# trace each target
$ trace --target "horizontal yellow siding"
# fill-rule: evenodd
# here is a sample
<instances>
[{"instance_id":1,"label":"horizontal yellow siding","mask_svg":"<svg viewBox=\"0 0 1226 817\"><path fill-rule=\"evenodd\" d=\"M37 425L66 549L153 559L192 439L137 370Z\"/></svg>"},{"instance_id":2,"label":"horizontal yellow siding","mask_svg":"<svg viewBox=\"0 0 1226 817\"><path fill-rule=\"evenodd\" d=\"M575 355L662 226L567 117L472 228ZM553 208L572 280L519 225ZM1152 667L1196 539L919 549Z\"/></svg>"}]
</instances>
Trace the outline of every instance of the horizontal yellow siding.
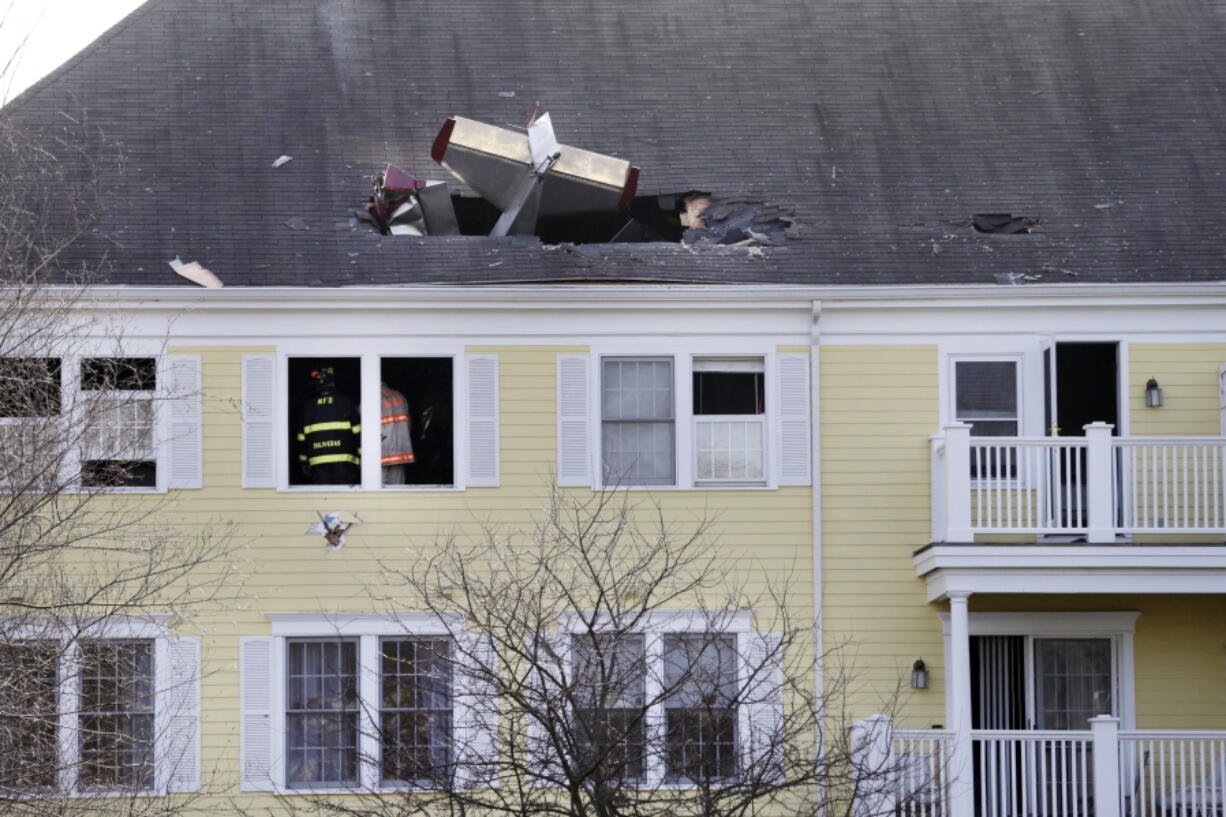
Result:
<instances>
[{"instance_id":1,"label":"horizontal yellow siding","mask_svg":"<svg viewBox=\"0 0 1226 817\"><path fill-rule=\"evenodd\" d=\"M372 611L371 588L387 591L387 565L404 565L455 536L461 541L480 535L484 525L508 532L529 530L546 503L549 484L556 467L556 362L558 353L586 352L586 346L472 346L466 351L499 355L501 487L452 492L283 492L241 489L241 362L243 354L272 352L268 347L178 347L174 352L200 354L203 358L205 489L134 500L164 505L155 522L184 537L226 524L236 548L225 564L208 568L232 570L236 598L182 623L179 633L204 635L205 657L203 747L205 786L237 794L239 701L238 637L269 633L268 612ZM766 598L768 586L787 600L789 614L803 621L813 621L812 496L810 488L787 488L774 491L715 491L632 492L644 520L657 502L678 532L705 519L712 521L711 546L720 563L749 595L763 599L756 609L765 623L777 614ZM346 547L335 551L303 533L322 511L353 511L363 520L348 533ZM269 797L240 798L258 806L271 804ZM577 496L591 495L589 490L567 489ZM678 601L695 607L697 598Z\"/></svg>"},{"instance_id":2,"label":"horizontal yellow siding","mask_svg":"<svg viewBox=\"0 0 1226 817\"><path fill-rule=\"evenodd\" d=\"M1135 435L1216 435L1220 434L1218 378L1219 365L1226 362L1226 344L1133 344L1129 346L1129 360L1131 428ZM1144 386L1151 377L1158 381L1163 391L1164 407L1147 409L1144 404Z\"/></svg>"}]
</instances>

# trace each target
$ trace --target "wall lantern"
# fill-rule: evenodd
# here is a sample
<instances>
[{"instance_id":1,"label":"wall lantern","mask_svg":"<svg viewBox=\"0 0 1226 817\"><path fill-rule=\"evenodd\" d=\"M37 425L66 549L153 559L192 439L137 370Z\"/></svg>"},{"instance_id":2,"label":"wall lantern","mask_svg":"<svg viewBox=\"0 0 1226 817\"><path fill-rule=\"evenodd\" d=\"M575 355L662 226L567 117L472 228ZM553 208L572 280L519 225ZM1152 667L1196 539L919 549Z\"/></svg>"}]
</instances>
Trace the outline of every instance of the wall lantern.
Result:
<instances>
[{"instance_id":1,"label":"wall lantern","mask_svg":"<svg viewBox=\"0 0 1226 817\"><path fill-rule=\"evenodd\" d=\"M911 677L911 687L914 689L928 689L928 672L925 663L922 659L918 659L914 662Z\"/></svg>"},{"instance_id":2,"label":"wall lantern","mask_svg":"<svg viewBox=\"0 0 1226 817\"><path fill-rule=\"evenodd\" d=\"M1145 405L1150 408L1163 407L1163 392L1155 378L1151 377L1147 382L1145 388Z\"/></svg>"}]
</instances>

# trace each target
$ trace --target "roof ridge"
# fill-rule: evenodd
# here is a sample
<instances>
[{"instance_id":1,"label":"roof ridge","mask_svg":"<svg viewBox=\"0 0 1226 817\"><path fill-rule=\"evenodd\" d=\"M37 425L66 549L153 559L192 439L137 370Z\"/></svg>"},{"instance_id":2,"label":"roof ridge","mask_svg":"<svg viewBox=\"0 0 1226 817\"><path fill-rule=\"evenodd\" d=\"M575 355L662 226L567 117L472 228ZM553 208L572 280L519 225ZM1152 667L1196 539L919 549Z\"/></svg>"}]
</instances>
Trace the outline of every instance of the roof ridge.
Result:
<instances>
[{"instance_id":1,"label":"roof ridge","mask_svg":"<svg viewBox=\"0 0 1226 817\"><path fill-rule=\"evenodd\" d=\"M57 67L24 90L11 100L0 106L0 115L5 115L17 111L59 80L80 62L128 27L137 19L142 17L155 7L175 0L145 0L142 3Z\"/></svg>"}]
</instances>

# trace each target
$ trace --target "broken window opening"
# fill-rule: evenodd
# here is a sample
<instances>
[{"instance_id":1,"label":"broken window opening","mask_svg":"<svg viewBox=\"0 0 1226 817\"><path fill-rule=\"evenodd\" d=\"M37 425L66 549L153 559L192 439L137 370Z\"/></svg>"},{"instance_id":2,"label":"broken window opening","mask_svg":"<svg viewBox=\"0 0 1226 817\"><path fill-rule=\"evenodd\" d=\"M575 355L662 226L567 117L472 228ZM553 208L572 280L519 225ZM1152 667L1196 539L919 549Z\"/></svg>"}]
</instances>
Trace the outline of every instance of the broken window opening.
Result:
<instances>
[{"instance_id":1,"label":"broken window opening","mask_svg":"<svg viewBox=\"0 0 1226 817\"><path fill-rule=\"evenodd\" d=\"M454 442L453 359L449 357L421 358L383 358L381 362L381 427L380 431L381 481L384 486L449 486L454 484Z\"/></svg>"},{"instance_id":2,"label":"broken window opening","mask_svg":"<svg viewBox=\"0 0 1226 817\"><path fill-rule=\"evenodd\" d=\"M972 226L975 231L983 233L1008 235L1015 234L1027 234L1035 232L1039 229L1041 221L1038 217L1022 216L1015 216L1011 214L977 214L972 217Z\"/></svg>"},{"instance_id":3,"label":"broken window opening","mask_svg":"<svg viewBox=\"0 0 1226 817\"><path fill-rule=\"evenodd\" d=\"M361 425L359 412L361 365L360 358L290 358L288 362L289 414L289 485L360 485Z\"/></svg>"}]
</instances>

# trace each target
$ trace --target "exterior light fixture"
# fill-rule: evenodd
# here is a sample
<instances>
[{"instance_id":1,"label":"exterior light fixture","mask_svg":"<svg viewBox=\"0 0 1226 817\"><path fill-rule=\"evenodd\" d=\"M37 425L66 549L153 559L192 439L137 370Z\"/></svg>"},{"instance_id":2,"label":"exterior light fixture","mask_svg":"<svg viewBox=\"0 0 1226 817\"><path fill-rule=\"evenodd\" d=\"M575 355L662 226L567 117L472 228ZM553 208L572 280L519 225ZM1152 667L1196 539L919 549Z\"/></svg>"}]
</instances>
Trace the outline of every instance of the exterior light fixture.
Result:
<instances>
[{"instance_id":1,"label":"exterior light fixture","mask_svg":"<svg viewBox=\"0 0 1226 817\"><path fill-rule=\"evenodd\" d=\"M1147 382L1145 388L1145 405L1149 408L1163 407L1163 392L1155 378L1151 377Z\"/></svg>"},{"instance_id":2,"label":"exterior light fixture","mask_svg":"<svg viewBox=\"0 0 1226 817\"><path fill-rule=\"evenodd\" d=\"M911 677L911 687L914 689L928 689L928 672L925 663L922 659L918 659L914 662Z\"/></svg>"}]
</instances>

